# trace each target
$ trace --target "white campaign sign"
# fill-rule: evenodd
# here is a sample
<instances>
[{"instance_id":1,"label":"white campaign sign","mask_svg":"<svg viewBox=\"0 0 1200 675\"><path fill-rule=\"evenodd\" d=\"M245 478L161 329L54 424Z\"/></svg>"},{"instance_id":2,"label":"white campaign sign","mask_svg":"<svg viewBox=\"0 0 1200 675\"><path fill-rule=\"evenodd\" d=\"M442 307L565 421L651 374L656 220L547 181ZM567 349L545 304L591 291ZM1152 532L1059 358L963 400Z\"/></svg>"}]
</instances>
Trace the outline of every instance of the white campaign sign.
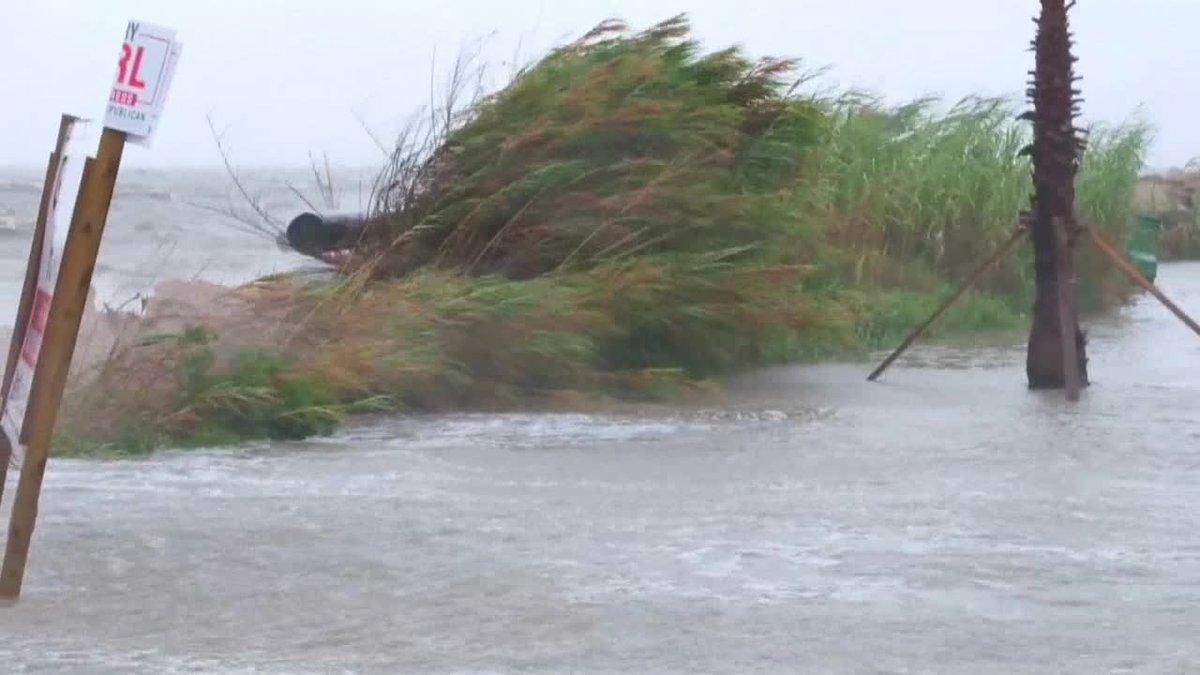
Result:
<instances>
[{"instance_id":1,"label":"white campaign sign","mask_svg":"<svg viewBox=\"0 0 1200 675\"><path fill-rule=\"evenodd\" d=\"M156 130L174 74L175 68L182 46L175 38L174 30L146 23L131 21L128 25L118 61L116 76L109 98L103 126L125 132L133 142L149 145Z\"/></svg>"},{"instance_id":2,"label":"white campaign sign","mask_svg":"<svg viewBox=\"0 0 1200 675\"><path fill-rule=\"evenodd\" d=\"M47 187L51 192L43 241L37 287L24 338L18 358L14 366L12 383L2 407L4 412L0 417L0 425L12 448L10 464L16 468L20 468L24 455L24 445L21 441L21 432L25 419L35 371L54 293L59 268L82 177L85 154L81 147L88 134L86 121L76 119L67 130L55 184Z\"/></svg>"}]
</instances>

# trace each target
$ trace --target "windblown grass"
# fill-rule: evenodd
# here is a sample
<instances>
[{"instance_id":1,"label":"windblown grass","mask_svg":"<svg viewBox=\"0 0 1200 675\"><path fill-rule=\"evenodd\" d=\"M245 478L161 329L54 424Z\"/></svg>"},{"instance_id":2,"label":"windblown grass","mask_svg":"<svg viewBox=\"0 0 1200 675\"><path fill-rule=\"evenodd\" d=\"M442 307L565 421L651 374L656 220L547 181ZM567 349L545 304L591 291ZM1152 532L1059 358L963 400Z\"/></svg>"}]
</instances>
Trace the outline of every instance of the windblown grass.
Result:
<instances>
[{"instance_id":1,"label":"windblown grass","mask_svg":"<svg viewBox=\"0 0 1200 675\"><path fill-rule=\"evenodd\" d=\"M519 74L508 86L457 111L452 105L403 136L379 184L375 211L342 281L284 292L294 329L277 346L252 352L228 338L132 347L80 387L139 414L78 408L67 424L72 438L119 440L137 428L138 448L259 437L290 438L329 431L341 416L363 405L410 410L511 406L583 397L660 398L708 388L709 379L742 367L827 357L890 344L933 307L974 264L1010 235L1029 199L1028 130L1005 100L969 99L948 108L934 99L893 107L862 96L820 97L806 93L798 62L786 59L750 60L735 48L705 54L690 37L687 21L679 16L638 34L610 21ZM1081 219L1122 240L1148 134L1140 125L1094 131L1079 181ZM938 328L943 334L1016 326L1030 304L1028 256L1007 261ZM1094 307L1119 298L1122 288L1106 267L1085 262L1083 269ZM160 386L131 389L126 371L148 362L141 350L157 350Z\"/></svg>"},{"instance_id":2,"label":"windblown grass","mask_svg":"<svg viewBox=\"0 0 1200 675\"><path fill-rule=\"evenodd\" d=\"M748 60L736 49L704 55L688 37L688 23L679 16L637 35L627 35L619 22L606 22L576 43L555 51L499 92L462 112L431 155L397 161L397 173L385 181L380 215L360 251L377 276L398 277L427 264L477 275L523 279L660 253L759 256L780 236L795 237L799 225L787 197L805 169L804 150L818 144L824 116L818 102L788 93L795 62L781 59Z\"/></svg>"},{"instance_id":3,"label":"windblown grass","mask_svg":"<svg viewBox=\"0 0 1200 675\"><path fill-rule=\"evenodd\" d=\"M822 177L804 186L815 193L813 204L826 223L829 240L845 255L857 256L849 279L856 285L906 286L920 290L961 277L1011 235L1019 212L1030 207L1030 164L1019 152L1032 140L1027 126L1015 120L1019 108L1000 99L968 99L941 113L938 101L929 99L892 109L881 108L877 102L845 102L835 105L829 141L823 145ZM1098 227L1115 240L1124 241L1132 214L1132 194L1148 143L1148 132L1142 124L1132 123L1116 127L1094 129L1078 179L1080 221ZM1031 302L1032 273L1028 251L1003 263L982 282L981 290L1004 297L1014 310L1023 311ZM1109 268L1088 261L1081 270L1085 286L1104 290L1088 300L1089 308L1117 300L1123 286Z\"/></svg>"}]
</instances>

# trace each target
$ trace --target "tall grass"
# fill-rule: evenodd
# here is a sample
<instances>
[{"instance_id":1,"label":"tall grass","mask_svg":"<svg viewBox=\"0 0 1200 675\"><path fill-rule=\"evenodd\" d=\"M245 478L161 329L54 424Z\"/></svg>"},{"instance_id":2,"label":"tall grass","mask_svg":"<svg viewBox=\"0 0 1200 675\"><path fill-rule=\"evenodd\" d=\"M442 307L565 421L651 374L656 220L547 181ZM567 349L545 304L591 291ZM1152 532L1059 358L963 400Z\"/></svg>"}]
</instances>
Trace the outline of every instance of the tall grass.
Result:
<instances>
[{"instance_id":1,"label":"tall grass","mask_svg":"<svg viewBox=\"0 0 1200 675\"><path fill-rule=\"evenodd\" d=\"M165 443L217 438L222 428L236 436L290 437L326 430L355 402L387 400L408 410L509 406L573 395L653 397L676 394L735 368L829 356L887 344L933 306L968 269L1010 235L1030 201L1030 164L1020 153L1031 137L1014 103L977 97L949 106L931 98L893 107L863 96L824 98L805 93L797 62L785 59L750 60L735 48L705 54L690 37L687 20L677 17L637 34L610 21L519 74L509 86L404 136L380 181L376 210L353 258L351 283L283 293L297 322L277 354L258 352L250 359L239 344L203 344L201 378L186 353L165 361L178 391L156 392L140 421ZM1135 124L1094 130L1079 180L1080 217L1122 239L1148 133ZM1028 257L1007 260L941 329L963 331L1014 326L1030 304ZM1093 306L1120 297L1116 273L1092 261L1082 265ZM95 378L90 391L119 391L136 401L119 366ZM95 424L77 414L75 437L106 436L129 425ZM141 361L127 352L128 369Z\"/></svg>"},{"instance_id":2,"label":"tall grass","mask_svg":"<svg viewBox=\"0 0 1200 675\"><path fill-rule=\"evenodd\" d=\"M1138 182L1137 178L1144 165L1151 138L1150 127L1139 121L1133 121L1117 126L1092 126L1089 137L1089 149L1085 152L1077 184L1077 215L1083 224L1098 228L1107 239L1123 247L1128 240L1135 212L1135 194ZM1129 286L1123 278L1115 274L1111 264L1090 246L1084 246L1077 266L1081 279L1081 300L1083 309L1094 311L1119 301L1128 294Z\"/></svg>"},{"instance_id":3,"label":"tall grass","mask_svg":"<svg viewBox=\"0 0 1200 675\"><path fill-rule=\"evenodd\" d=\"M579 41L555 51L503 89L454 117L457 121L427 158L425 143L416 148L417 157L394 162L379 214L361 247L377 275L396 277L428 264L477 275L492 274L521 279L657 253L711 253L759 247L785 233L796 217L779 193L790 190L799 177L806 148L816 145L823 112L814 102L790 94L787 86L796 63L780 59L749 60L735 48L702 55L683 17L677 17L632 36L617 22L606 22Z\"/></svg>"},{"instance_id":4,"label":"tall grass","mask_svg":"<svg viewBox=\"0 0 1200 675\"><path fill-rule=\"evenodd\" d=\"M858 257L854 283L904 284L919 287L934 278L952 280L960 277L1010 235L1021 211L1030 208L1030 163L1020 152L1032 140L1027 124L1017 121L1018 106L1002 99L967 99L942 112L938 100L928 99L889 109L874 102L835 102L828 141L823 147L821 178L811 183L816 208L825 218L832 243ZM1110 236L1123 241L1132 215L1132 195L1148 144L1148 129L1139 123L1093 129L1078 181L1080 220L1103 229ZM1009 260L983 282L983 289L1009 298L1014 306L1027 303L1032 271L1026 254ZM1084 280L1106 285L1105 298L1114 299L1110 289L1117 277L1087 265ZM894 261L903 261L900 274Z\"/></svg>"},{"instance_id":5,"label":"tall grass","mask_svg":"<svg viewBox=\"0 0 1200 675\"><path fill-rule=\"evenodd\" d=\"M1028 204L1029 163L1018 156L1029 135L1015 120L1014 106L1002 100L969 99L941 112L939 100L927 99L889 109L876 102L834 102L827 142L820 151L820 176L813 186L823 191L817 206L831 220L831 238L851 250L875 251L900 260L919 260L950 274L961 270L1010 233L1019 210Z\"/></svg>"}]
</instances>

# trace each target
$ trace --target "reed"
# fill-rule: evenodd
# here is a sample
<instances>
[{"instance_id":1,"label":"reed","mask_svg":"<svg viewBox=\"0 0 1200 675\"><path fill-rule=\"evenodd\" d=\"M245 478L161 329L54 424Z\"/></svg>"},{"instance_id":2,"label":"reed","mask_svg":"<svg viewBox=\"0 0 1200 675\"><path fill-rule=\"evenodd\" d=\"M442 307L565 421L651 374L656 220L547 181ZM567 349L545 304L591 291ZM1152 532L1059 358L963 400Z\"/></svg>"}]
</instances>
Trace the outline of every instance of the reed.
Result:
<instances>
[{"instance_id":1,"label":"reed","mask_svg":"<svg viewBox=\"0 0 1200 675\"><path fill-rule=\"evenodd\" d=\"M890 343L938 302L962 274L1009 236L1030 198L1029 131L1009 101L974 97L949 106L931 98L893 107L861 94L828 97L806 91L807 76L794 59L750 59L734 48L705 54L692 38L685 17L676 17L638 33L613 20L551 53L493 94L472 100L461 96L465 68L455 68L450 102L406 131L377 183L374 211L342 279L314 285L293 278L240 316L252 329L257 317L290 317L288 334L267 344L246 345L247 325L212 325L188 339L133 344L81 379L64 437L143 449L163 444L192 445L252 438L293 438L330 431L344 415L363 409L499 408L607 398L663 398L707 391L713 379L740 368L858 353ZM1142 125L1095 128L1079 180L1080 218L1123 239L1149 134ZM1030 305L1029 259L1009 259L938 328L941 335L1017 326ZM1082 268L1092 307L1120 300L1125 288L1110 268L1086 260ZM150 382L130 375L153 364Z\"/></svg>"}]
</instances>

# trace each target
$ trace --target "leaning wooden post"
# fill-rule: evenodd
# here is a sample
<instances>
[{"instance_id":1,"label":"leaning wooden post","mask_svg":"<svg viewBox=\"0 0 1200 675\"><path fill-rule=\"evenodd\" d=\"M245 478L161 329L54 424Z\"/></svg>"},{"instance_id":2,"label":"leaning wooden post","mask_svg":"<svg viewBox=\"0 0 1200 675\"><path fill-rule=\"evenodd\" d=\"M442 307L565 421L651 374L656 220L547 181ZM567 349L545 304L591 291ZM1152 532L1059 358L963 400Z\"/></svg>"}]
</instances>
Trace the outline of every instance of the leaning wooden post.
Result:
<instances>
[{"instance_id":1,"label":"leaning wooden post","mask_svg":"<svg viewBox=\"0 0 1200 675\"><path fill-rule=\"evenodd\" d=\"M35 376L37 383L30 404L31 414L27 422L28 443L13 506L3 564L0 570L0 599L15 600L20 595L29 548L38 511L38 504L53 432L80 326L126 140L124 132L104 129L96 157L86 164L84 182L72 221L55 289L55 295Z\"/></svg>"},{"instance_id":2,"label":"leaning wooden post","mask_svg":"<svg viewBox=\"0 0 1200 675\"><path fill-rule=\"evenodd\" d=\"M14 601L19 597L38 511L40 495L54 429L78 335L89 294L92 277L127 138L140 144L150 144L167 96L181 48L172 29L132 21L127 26L106 111L104 126L96 156L85 163L82 186L73 212L46 319L21 436L25 441L25 454L10 521L3 563L0 567L0 600Z\"/></svg>"},{"instance_id":3,"label":"leaning wooden post","mask_svg":"<svg viewBox=\"0 0 1200 675\"><path fill-rule=\"evenodd\" d=\"M1136 284L1154 297L1194 332L1200 336L1200 325L1148 280L1093 228L1088 227L1086 231L1090 240L1113 264Z\"/></svg>"},{"instance_id":4,"label":"leaning wooden post","mask_svg":"<svg viewBox=\"0 0 1200 675\"><path fill-rule=\"evenodd\" d=\"M988 258L984 261L959 285L954 294L939 306L931 316L912 330L897 349L892 352L868 377L868 381L876 381L901 356L958 300L971 288L975 286L988 270L1004 258L1023 237L1026 231L1024 227L1018 227L1011 237Z\"/></svg>"}]
</instances>

